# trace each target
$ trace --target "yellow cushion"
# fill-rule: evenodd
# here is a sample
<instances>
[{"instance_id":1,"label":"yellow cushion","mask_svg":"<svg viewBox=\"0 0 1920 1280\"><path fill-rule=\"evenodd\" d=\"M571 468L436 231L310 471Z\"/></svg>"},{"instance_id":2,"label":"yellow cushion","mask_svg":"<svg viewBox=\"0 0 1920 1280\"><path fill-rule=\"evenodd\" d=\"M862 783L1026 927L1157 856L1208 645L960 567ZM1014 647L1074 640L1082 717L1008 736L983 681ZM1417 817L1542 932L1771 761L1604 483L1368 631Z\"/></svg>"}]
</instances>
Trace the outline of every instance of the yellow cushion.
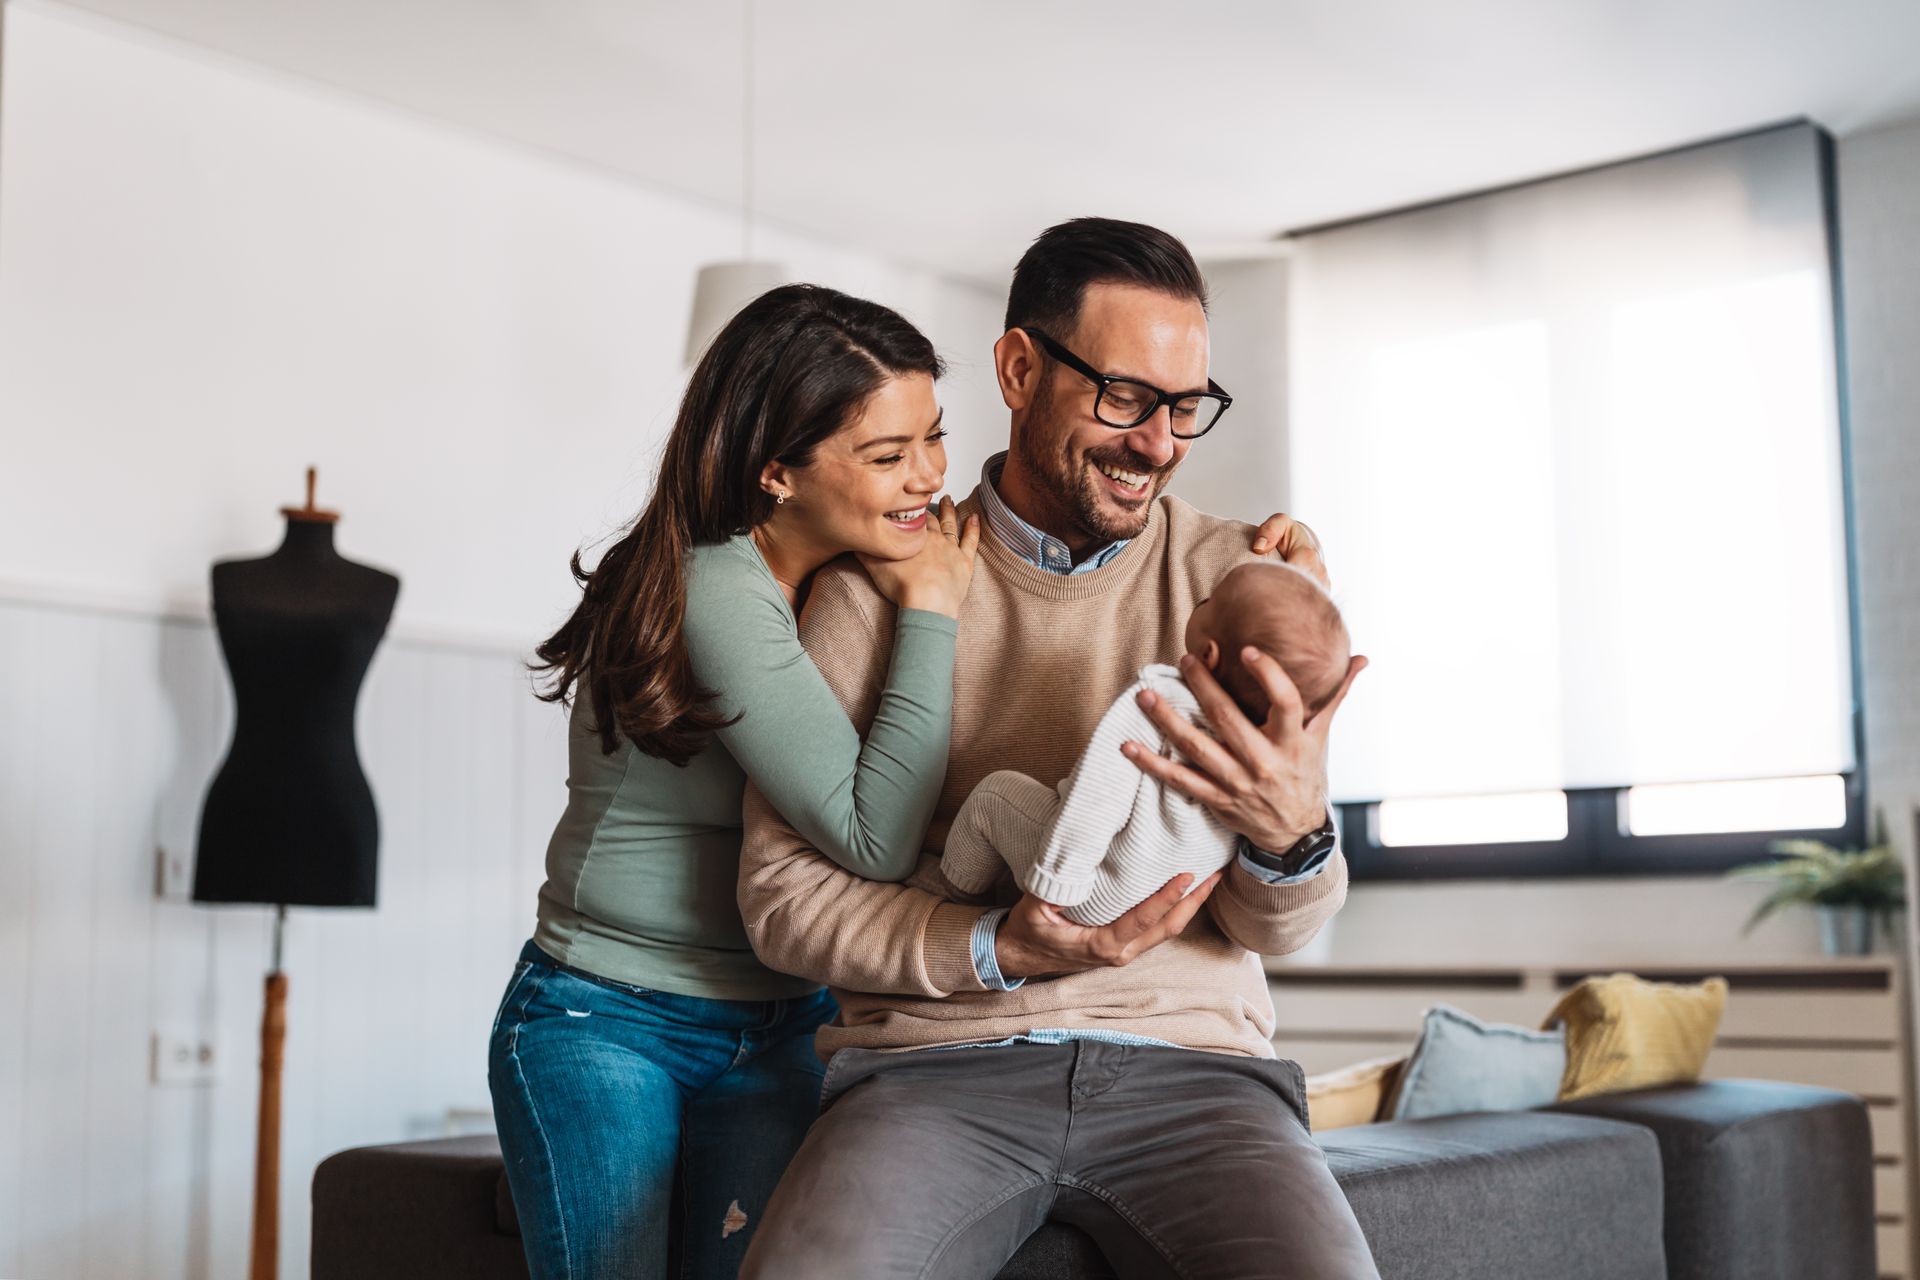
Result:
<instances>
[{"instance_id":1,"label":"yellow cushion","mask_svg":"<svg viewBox=\"0 0 1920 1280\"><path fill-rule=\"evenodd\" d=\"M1333 1071L1307 1077L1306 1085L1309 1115L1314 1132L1374 1122L1407 1059L1405 1054L1369 1060Z\"/></svg>"},{"instance_id":2,"label":"yellow cushion","mask_svg":"<svg viewBox=\"0 0 1920 1280\"><path fill-rule=\"evenodd\" d=\"M1566 1021L1567 1061L1558 1096L1563 1101L1619 1091L1697 1081L1712 1046L1729 989L1723 977L1711 977L1694 986L1647 981L1626 972L1608 976L1585 979L1563 996L1544 1022L1548 1028L1558 1019Z\"/></svg>"}]
</instances>

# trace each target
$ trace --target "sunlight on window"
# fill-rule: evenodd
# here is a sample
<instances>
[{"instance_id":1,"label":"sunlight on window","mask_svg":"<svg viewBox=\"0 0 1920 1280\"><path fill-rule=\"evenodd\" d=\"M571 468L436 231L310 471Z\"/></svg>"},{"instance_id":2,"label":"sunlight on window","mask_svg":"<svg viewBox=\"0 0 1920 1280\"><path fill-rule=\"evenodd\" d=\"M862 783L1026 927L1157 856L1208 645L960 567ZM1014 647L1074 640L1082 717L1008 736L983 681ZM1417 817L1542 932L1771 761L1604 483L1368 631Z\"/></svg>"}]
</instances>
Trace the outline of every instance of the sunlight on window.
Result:
<instances>
[{"instance_id":1,"label":"sunlight on window","mask_svg":"<svg viewBox=\"0 0 1920 1280\"><path fill-rule=\"evenodd\" d=\"M1367 567L1355 580L1336 580L1346 622L1370 660L1367 696L1342 709L1342 730L1331 738L1330 777L1350 794L1427 795L1519 791L1558 783L1565 732L1559 699L1540 693L1560 687L1561 605L1555 567L1549 347L1545 322L1534 318L1386 346L1371 352L1363 378L1366 426L1344 442L1335 468L1367 489L1369 519L1342 532L1343 561ZM1348 742L1366 742L1370 748L1362 769L1349 776ZM1391 712L1395 731L1381 732L1374 718ZM1332 495L1327 510L1337 526L1343 501Z\"/></svg>"},{"instance_id":2,"label":"sunlight on window","mask_svg":"<svg viewBox=\"0 0 1920 1280\"><path fill-rule=\"evenodd\" d=\"M1630 787L1621 800L1627 833L1638 836L1841 828L1846 822L1846 796L1842 777L1826 776Z\"/></svg>"},{"instance_id":3,"label":"sunlight on window","mask_svg":"<svg viewBox=\"0 0 1920 1280\"><path fill-rule=\"evenodd\" d=\"M1409 846L1483 844L1563 840L1568 835L1568 813L1565 792L1547 791L1496 795L1389 800L1378 805L1379 843L1384 846Z\"/></svg>"},{"instance_id":4,"label":"sunlight on window","mask_svg":"<svg viewBox=\"0 0 1920 1280\"><path fill-rule=\"evenodd\" d=\"M1604 740L1619 763L1612 771L1623 782L1806 773L1851 763L1850 668L1839 475L1827 324L1830 296L1816 271L1809 269L1644 298L1618 307L1613 318L1608 465L1603 469L1608 556L1587 563L1591 575L1613 569L1612 593L1595 618L1612 714Z\"/></svg>"}]
</instances>

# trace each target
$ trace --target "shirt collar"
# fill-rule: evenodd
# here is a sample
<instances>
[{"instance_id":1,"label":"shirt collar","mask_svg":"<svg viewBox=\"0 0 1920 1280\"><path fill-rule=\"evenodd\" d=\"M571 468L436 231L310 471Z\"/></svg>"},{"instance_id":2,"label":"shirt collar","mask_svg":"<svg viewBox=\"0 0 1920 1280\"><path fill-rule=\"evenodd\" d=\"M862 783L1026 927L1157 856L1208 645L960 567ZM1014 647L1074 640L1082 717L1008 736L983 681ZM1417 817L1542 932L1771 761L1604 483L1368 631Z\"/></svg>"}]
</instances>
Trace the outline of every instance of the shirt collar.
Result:
<instances>
[{"instance_id":1,"label":"shirt collar","mask_svg":"<svg viewBox=\"0 0 1920 1280\"><path fill-rule=\"evenodd\" d=\"M1030 564L1047 572L1067 576L1088 572L1103 567L1129 545L1130 539L1116 540L1100 548L1076 564L1069 548L1064 542L1036 528L1017 515L998 495L996 485L1008 454L1002 451L988 458L982 468L980 486L982 508L988 528L1005 546Z\"/></svg>"}]
</instances>

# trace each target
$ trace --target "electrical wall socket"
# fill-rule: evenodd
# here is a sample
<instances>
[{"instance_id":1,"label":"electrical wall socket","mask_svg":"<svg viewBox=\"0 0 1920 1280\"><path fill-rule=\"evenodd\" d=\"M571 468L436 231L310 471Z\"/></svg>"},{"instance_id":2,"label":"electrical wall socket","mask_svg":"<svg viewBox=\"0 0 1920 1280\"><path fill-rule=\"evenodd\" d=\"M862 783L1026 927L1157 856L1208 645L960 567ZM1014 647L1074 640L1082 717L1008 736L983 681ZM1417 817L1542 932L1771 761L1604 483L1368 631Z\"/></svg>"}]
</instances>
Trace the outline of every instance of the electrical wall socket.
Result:
<instances>
[{"instance_id":1,"label":"electrical wall socket","mask_svg":"<svg viewBox=\"0 0 1920 1280\"><path fill-rule=\"evenodd\" d=\"M152 1034L152 1080L155 1085L208 1085L218 1080L221 1057L213 1040L206 1036L175 1030L160 1030Z\"/></svg>"},{"instance_id":2,"label":"electrical wall socket","mask_svg":"<svg viewBox=\"0 0 1920 1280\"><path fill-rule=\"evenodd\" d=\"M185 850L161 846L156 848L155 886L158 897L163 900L179 902L190 902L192 889L192 860Z\"/></svg>"}]
</instances>

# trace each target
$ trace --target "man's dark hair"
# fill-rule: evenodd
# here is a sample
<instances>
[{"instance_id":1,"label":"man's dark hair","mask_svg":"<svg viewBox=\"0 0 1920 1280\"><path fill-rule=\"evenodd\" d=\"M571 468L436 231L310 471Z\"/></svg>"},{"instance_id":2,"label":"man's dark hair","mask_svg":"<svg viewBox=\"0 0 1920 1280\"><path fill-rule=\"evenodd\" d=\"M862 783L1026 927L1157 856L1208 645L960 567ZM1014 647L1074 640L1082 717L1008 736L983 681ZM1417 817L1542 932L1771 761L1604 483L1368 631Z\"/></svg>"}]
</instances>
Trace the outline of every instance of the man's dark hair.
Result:
<instances>
[{"instance_id":1,"label":"man's dark hair","mask_svg":"<svg viewBox=\"0 0 1920 1280\"><path fill-rule=\"evenodd\" d=\"M1029 247L1015 269L1009 294L1005 329L1034 325L1063 342L1075 328L1087 286L1098 283L1132 284L1182 298L1193 298L1205 309L1208 301L1205 281L1196 262L1182 242L1166 232L1144 224L1083 216L1046 229Z\"/></svg>"}]
</instances>

